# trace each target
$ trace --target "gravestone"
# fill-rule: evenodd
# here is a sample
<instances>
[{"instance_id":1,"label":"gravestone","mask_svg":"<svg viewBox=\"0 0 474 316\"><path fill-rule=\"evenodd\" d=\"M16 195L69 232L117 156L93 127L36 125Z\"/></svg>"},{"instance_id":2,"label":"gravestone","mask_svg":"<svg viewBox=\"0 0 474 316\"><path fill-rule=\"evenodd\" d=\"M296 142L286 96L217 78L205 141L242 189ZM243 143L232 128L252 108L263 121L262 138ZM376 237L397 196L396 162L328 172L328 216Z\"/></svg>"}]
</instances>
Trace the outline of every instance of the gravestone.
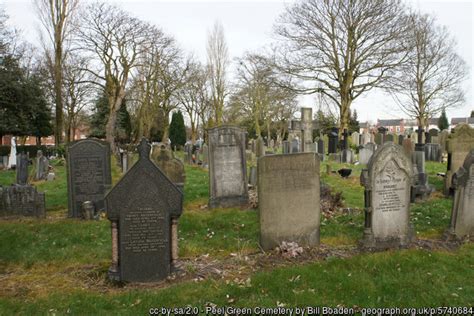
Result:
<instances>
[{"instance_id":1,"label":"gravestone","mask_svg":"<svg viewBox=\"0 0 474 316\"><path fill-rule=\"evenodd\" d=\"M224 207L230 207L248 204L247 174L245 148L245 130L234 126L220 126L208 130L209 140L209 195L210 193L209 204L209 208Z\"/></svg>"},{"instance_id":2,"label":"gravestone","mask_svg":"<svg viewBox=\"0 0 474 316\"><path fill-rule=\"evenodd\" d=\"M35 180L46 180L49 172L49 161L43 154L41 150L38 150L37 155L36 163L36 167Z\"/></svg>"},{"instance_id":3,"label":"gravestone","mask_svg":"<svg viewBox=\"0 0 474 316\"><path fill-rule=\"evenodd\" d=\"M368 163L374 152L374 151L372 146L363 146L359 151L359 162L362 164L368 164Z\"/></svg>"},{"instance_id":4,"label":"gravestone","mask_svg":"<svg viewBox=\"0 0 474 316\"><path fill-rule=\"evenodd\" d=\"M272 152L276 151L275 150L275 143L274 139L270 139L269 146Z\"/></svg>"},{"instance_id":5,"label":"gravestone","mask_svg":"<svg viewBox=\"0 0 474 316\"><path fill-rule=\"evenodd\" d=\"M360 134L357 132L355 132L351 134L352 142L352 144L356 146L357 148L360 144L360 138L359 140Z\"/></svg>"},{"instance_id":6,"label":"gravestone","mask_svg":"<svg viewBox=\"0 0 474 316\"><path fill-rule=\"evenodd\" d=\"M186 143L185 146L185 162L188 164L192 164L193 162L192 155L193 157L193 145L190 143Z\"/></svg>"},{"instance_id":7,"label":"gravestone","mask_svg":"<svg viewBox=\"0 0 474 316\"><path fill-rule=\"evenodd\" d=\"M265 155L265 147L263 138L260 136L259 136L256 141L256 154L257 158L261 157Z\"/></svg>"},{"instance_id":8,"label":"gravestone","mask_svg":"<svg viewBox=\"0 0 474 316\"><path fill-rule=\"evenodd\" d=\"M394 136L392 133L389 133L385 135L385 139L384 142L394 142L395 137Z\"/></svg>"},{"instance_id":9,"label":"gravestone","mask_svg":"<svg viewBox=\"0 0 474 316\"><path fill-rule=\"evenodd\" d=\"M403 142L402 147L403 145L404 150L408 157L411 157L413 153L415 144L412 142L411 137L404 139Z\"/></svg>"},{"instance_id":10,"label":"gravestone","mask_svg":"<svg viewBox=\"0 0 474 316\"><path fill-rule=\"evenodd\" d=\"M111 187L110 145L106 142L93 139L85 139L70 143L67 148L67 167L68 189L68 217L81 218L82 204L87 201L91 201L94 205L96 213L105 210L105 194Z\"/></svg>"},{"instance_id":11,"label":"gravestone","mask_svg":"<svg viewBox=\"0 0 474 316\"><path fill-rule=\"evenodd\" d=\"M257 167L253 166L252 165L249 169L249 185L251 185L254 189L257 185Z\"/></svg>"},{"instance_id":12,"label":"gravestone","mask_svg":"<svg viewBox=\"0 0 474 316\"><path fill-rule=\"evenodd\" d=\"M448 162L444 185L444 191L446 195L451 194L453 189L451 183L452 177L457 170L461 167L463 163L465 158L472 148L474 150L474 129L466 124L459 124L456 128L451 131L451 133L447 139L446 145L446 149L448 153Z\"/></svg>"},{"instance_id":13,"label":"gravestone","mask_svg":"<svg viewBox=\"0 0 474 316\"><path fill-rule=\"evenodd\" d=\"M375 143L380 146L381 145L383 144L383 135L381 133L377 133L376 135L375 133Z\"/></svg>"},{"instance_id":14,"label":"gravestone","mask_svg":"<svg viewBox=\"0 0 474 316\"><path fill-rule=\"evenodd\" d=\"M448 130L444 130L440 132L438 136L438 143L440 144L440 148L441 154L444 154L446 151L446 143L449 135L449 131Z\"/></svg>"},{"instance_id":15,"label":"gravestone","mask_svg":"<svg viewBox=\"0 0 474 316\"><path fill-rule=\"evenodd\" d=\"M16 170L16 183L19 185L27 185L28 181L28 166L29 162L28 155L25 153L20 153L17 155Z\"/></svg>"},{"instance_id":16,"label":"gravestone","mask_svg":"<svg viewBox=\"0 0 474 316\"><path fill-rule=\"evenodd\" d=\"M258 164L258 189L260 233L260 245L265 250L272 249L280 245L282 241L295 242L300 246L319 246L320 224L320 174L319 169L320 165L318 155L314 153L297 153L299 154L266 156L259 159Z\"/></svg>"},{"instance_id":17,"label":"gravestone","mask_svg":"<svg viewBox=\"0 0 474 316\"><path fill-rule=\"evenodd\" d=\"M300 142L298 138L294 138L291 142L291 153L296 153L300 152Z\"/></svg>"},{"instance_id":18,"label":"gravestone","mask_svg":"<svg viewBox=\"0 0 474 316\"><path fill-rule=\"evenodd\" d=\"M0 185L0 217L19 216L29 216L43 218L45 217L45 194L37 191L36 188L30 185L12 185L8 187L4 187Z\"/></svg>"},{"instance_id":19,"label":"gravestone","mask_svg":"<svg viewBox=\"0 0 474 316\"><path fill-rule=\"evenodd\" d=\"M341 159L342 163L353 163L355 159L354 158L354 154L352 150L350 149L343 149L341 153Z\"/></svg>"},{"instance_id":20,"label":"gravestone","mask_svg":"<svg viewBox=\"0 0 474 316\"><path fill-rule=\"evenodd\" d=\"M468 235L470 236L474 236L474 149L472 149L466 157L463 164L454 175L452 180L455 193L453 202L450 226L448 232L453 235L459 238L462 238Z\"/></svg>"},{"instance_id":21,"label":"gravestone","mask_svg":"<svg viewBox=\"0 0 474 316\"><path fill-rule=\"evenodd\" d=\"M153 151L151 157L153 161L168 178L184 193L184 185L186 176L185 173L185 169L184 165L182 161L178 159L173 157L172 151L165 148L167 147L163 146L153 146Z\"/></svg>"},{"instance_id":22,"label":"gravestone","mask_svg":"<svg viewBox=\"0 0 474 316\"><path fill-rule=\"evenodd\" d=\"M411 133L410 136L411 139L413 143L414 144L418 143L418 136L417 131L416 133L415 131Z\"/></svg>"},{"instance_id":23,"label":"gravestone","mask_svg":"<svg viewBox=\"0 0 474 316\"><path fill-rule=\"evenodd\" d=\"M312 151L309 148L313 142L313 131L312 112L312 108L301 107L301 118L302 140L302 152L308 152Z\"/></svg>"},{"instance_id":24,"label":"gravestone","mask_svg":"<svg viewBox=\"0 0 474 316\"><path fill-rule=\"evenodd\" d=\"M204 143L202 146L203 159L202 160L202 167L207 168L208 168L209 162L209 155L208 148L207 144Z\"/></svg>"},{"instance_id":25,"label":"gravestone","mask_svg":"<svg viewBox=\"0 0 474 316\"><path fill-rule=\"evenodd\" d=\"M430 129L429 132L430 138L430 142L428 143L438 143L438 139L439 133L438 129L434 128L432 129Z\"/></svg>"},{"instance_id":26,"label":"gravestone","mask_svg":"<svg viewBox=\"0 0 474 316\"><path fill-rule=\"evenodd\" d=\"M328 136L329 140L328 149L328 154L333 154L337 152L338 144L338 130L337 128L333 128L329 134Z\"/></svg>"},{"instance_id":27,"label":"gravestone","mask_svg":"<svg viewBox=\"0 0 474 316\"><path fill-rule=\"evenodd\" d=\"M130 282L151 282L163 280L170 274L173 261L177 259L177 220L182 212L183 194L163 172L150 160L150 151L151 147L146 140L142 139L138 148L139 159L135 164L106 196L107 216L111 222L112 236L112 264L109 270L109 276L112 280Z\"/></svg>"},{"instance_id":28,"label":"gravestone","mask_svg":"<svg viewBox=\"0 0 474 316\"><path fill-rule=\"evenodd\" d=\"M368 132L363 132L362 137L362 145L364 145L370 142L371 142L371 134L367 133Z\"/></svg>"},{"instance_id":29,"label":"gravestone","mask_svg":"<svg viewBox=\"0 0 474 316\"><path fill-rule=\"evenodd\" d=\"M410 223L410 211L411 189L413 182L412 165L411 160L406 156L402 147L389 142L384 145L377 150L372 157L369 163L368 168L363 170L360 177L361 183L365 188L365 223L364 236L361 245L365 248L383 249L392 247L406 246L410 243L413 237L413 232Z\"/></svg>"},{"instance_id":30,"label":"gravestone","mask_svg":"<svg viewBox=\"0 0 474 316\"><path fill-rule=\"evenodd\" d=\"M289 141L285 141L287 140L283 141L282 142L282 152L283 154L287 154L290 153L290 145Z\"/></svg>"},{"instance_id":31,"label":"gravestone","mask_svg":"<svg viewBox=\"0 0 474 316\"><path fill-rule=\"evenodd\" d=\"M12 167L16 165L17 159L16 141L16 137L12 137L11 140L11 144L10 153L9 155L7 169L11 169Z\"/></svg>"},{"instance_id":32,"label":"gravestone","mask_svg":"<svg viewBox=\"0 0 474 316\"><path fill-rule=\"evenodd\" d=\"M433 161L440 162L441 160L441 158L440 145L436 143L429 143L425 144L425 160L428 161Z\"/></svg>"}]
</instances>

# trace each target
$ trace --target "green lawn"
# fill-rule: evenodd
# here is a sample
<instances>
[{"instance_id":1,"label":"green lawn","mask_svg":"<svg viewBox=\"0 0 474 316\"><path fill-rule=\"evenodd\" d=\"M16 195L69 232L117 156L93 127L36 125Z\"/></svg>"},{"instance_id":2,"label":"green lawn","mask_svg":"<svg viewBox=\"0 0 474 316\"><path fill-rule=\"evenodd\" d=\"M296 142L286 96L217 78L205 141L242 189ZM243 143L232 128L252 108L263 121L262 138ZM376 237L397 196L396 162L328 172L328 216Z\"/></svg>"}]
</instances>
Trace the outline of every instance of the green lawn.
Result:
<instances>
[{"instance_id":1,"label":"green lawn","mask_svg":"<svg viewBox=\"0 0 474 316\"><path fill-rule=\"evenodd\" d=\"M395 250L376 253L361 253L356 246L363 232L363 189L358 182L363 165L351 166L353 173L347 180L336 174L326 175L327 162L321 163L321 179L336 192L341 191L345 206L330 219L323 218L321 224L321 249L306 250L301 259L283 259L274 252L262 253L258 245L258 209L207 209L208 189L208 172L200 167L186 166L185 202L183 214L179 222L179 243L183 274L163 283L142 285L113 285L107 279L107 271L111 260L110 229L108 220L86 221L67 219L67 195L65 167L57 162L53 162L57 177L55 181L35 183L40 191L46 191L48 217L42 220L32 219L0 220L0 314L127 314L147 314L152 307L193 305L202 308L211 304L246 307L267 306L355 306L372 307L473 306L474 300L474 266L474 244L467 243L459 248L434 247L422 249L416 247L406 250ZM411 204L412 218L418 237L434 245L440 244L442 234L449 224L451 201L437 192L428 201ZM442 181L435 173L445 171L446 165L430 162L426 164L430 182L441 191ZM14 181L14 172L0 170L0 184L7 185ZM117 166L113 164L114 184L121 176ZM333 171L339 169L343 164L330 163Z\"/></svg>"}]
</instances>

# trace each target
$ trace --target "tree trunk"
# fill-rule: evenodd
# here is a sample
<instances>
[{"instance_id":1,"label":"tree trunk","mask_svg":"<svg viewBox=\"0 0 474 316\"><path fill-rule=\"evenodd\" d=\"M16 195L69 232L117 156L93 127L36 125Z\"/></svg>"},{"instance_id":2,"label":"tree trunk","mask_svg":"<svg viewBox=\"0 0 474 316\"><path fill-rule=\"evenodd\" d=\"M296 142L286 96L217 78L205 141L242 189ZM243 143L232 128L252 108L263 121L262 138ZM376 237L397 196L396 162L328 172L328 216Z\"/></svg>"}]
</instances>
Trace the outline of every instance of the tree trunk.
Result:
<instances>
[{"instance_id":1,"label":"tree trunk","mask_svg":"<svg viewBox=\"0 0 474 316\"><path fill-rule=\"evenodd\" d=\"M350 109L351 101L352 101L348 95L344 96L343 95L341 99L340 112L340 122L339 137L345 129L349 130L350 113Z\"/></svg>"},{"instance_id":2,"label":"tree trunk","mask_svg":"<svg viewBox=\"0 0 474 316\"><path fill-rule=\"evenodd\" d=\"M54 67L55 85L54 90L55 88L55 145L57 146L62 143L63 139L62 135L63 131L63 115L62 92L62 44L61 40L56 40L55 59ZM62 36L59 34L55 34L55 36Z\"/></svg>"},{"instance_id":3,"label":"tree trunk","mask_svg":"<svg viewBox=\"0 0 474 316\"><path fill-rule=\"evenodd\" d=\"M36 139L36 144L37 146L41 146L41 136L37 136Z\"/></svg>"},{"instance_id":4,"label":"tree trunk","mask_svg":"<svg viewBox=\"0 0 474 316\"><path fill-rule=\"evenodd\" d=\"M193 144L196 142L196 129L195 122L191 120L191 140Z\"/></svg>"}]
</instances>

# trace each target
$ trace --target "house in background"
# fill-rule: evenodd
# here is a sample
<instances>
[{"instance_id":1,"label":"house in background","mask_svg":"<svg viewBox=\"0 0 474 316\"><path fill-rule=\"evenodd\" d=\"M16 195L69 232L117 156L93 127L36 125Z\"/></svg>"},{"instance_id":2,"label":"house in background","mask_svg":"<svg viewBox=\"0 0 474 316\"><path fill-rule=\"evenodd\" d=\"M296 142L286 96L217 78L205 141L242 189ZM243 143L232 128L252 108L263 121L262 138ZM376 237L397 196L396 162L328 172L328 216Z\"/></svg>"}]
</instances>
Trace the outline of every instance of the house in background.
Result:
<instances>
[{"instance_id":1,"label":"house in background","mask_svg":"<svg viewBox=\"0 0 474 316\"><path fill-rule=\"evenodd\" d=\"M454 128L459 124L461 123L465 123L469 125L472 128L474 128L474 117L463 117L459 118L452 118L450 122L450 126L449 128L450 130Z\"/></svg>"}]
</instances>

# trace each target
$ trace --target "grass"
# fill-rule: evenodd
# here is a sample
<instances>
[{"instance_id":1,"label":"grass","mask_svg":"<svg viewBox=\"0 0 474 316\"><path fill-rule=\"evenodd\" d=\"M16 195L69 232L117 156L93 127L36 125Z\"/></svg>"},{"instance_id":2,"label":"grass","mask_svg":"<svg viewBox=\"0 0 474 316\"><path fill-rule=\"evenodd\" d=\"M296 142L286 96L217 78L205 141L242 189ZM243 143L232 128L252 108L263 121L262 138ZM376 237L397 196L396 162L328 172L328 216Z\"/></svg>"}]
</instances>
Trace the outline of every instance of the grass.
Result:
<instances>
[{"instance_id":1,"label":"grass","mask_svg":"<svg viewBox=\"0 0 474 316\"><path fill-rule=\"evenodd\" d=\"M347 246L353 247L362 236L363 226L363 189L358 182L363 165L349 166L354 171L349 179L343 179L336 174L326 175L326 164L335 170L348 165L325 162L321 163L321 180L335 191L341 191L346 210L329 219L323 218L321 222L321 241L324 246L336 250L323 260L302 263L292 260L277 264L261 265L255 262L246 262L246 256L263 256L258 246L258 210L229 208L210 210L206 208L208 196L208 174L206 169L186 165L186 180L184 196L184 210L179 222L179 256L193 269L192 262L206 261L224 264L233 258L239 258L238 265L230 268L231 274L199 281L187 280L166 283L156 286L114 286L107 281L107 270L111 260L109 222L104 219L100 221L84 221L67 219L67 196L65 167L59 162L52 162L57 177L55 181L33 183L41 191L45 191L48 217L42 220L32 219L0 220L0 314L115 314L119 315L144 314L152 307L193 305L201 308L211 303L220 306L273 306L284 304L288 306L353 306L376 307L465 306L474 304L474 284L466 281L474 278L474 244L467 244L453 252L410 249L342 256L335 255ZM442 180L435 175L446 170L445 164L427 162L426 167L430 182L438 191L427 201L414 203L411 207L412 220L419 237L429 239L439 238L448 226L452 201L441 196ZM0 184L7 185L14 182L15 173L11 171L0 171ZM117 182L122 174L113 163L113 183Z\"/></svg>"}]
</instances>

